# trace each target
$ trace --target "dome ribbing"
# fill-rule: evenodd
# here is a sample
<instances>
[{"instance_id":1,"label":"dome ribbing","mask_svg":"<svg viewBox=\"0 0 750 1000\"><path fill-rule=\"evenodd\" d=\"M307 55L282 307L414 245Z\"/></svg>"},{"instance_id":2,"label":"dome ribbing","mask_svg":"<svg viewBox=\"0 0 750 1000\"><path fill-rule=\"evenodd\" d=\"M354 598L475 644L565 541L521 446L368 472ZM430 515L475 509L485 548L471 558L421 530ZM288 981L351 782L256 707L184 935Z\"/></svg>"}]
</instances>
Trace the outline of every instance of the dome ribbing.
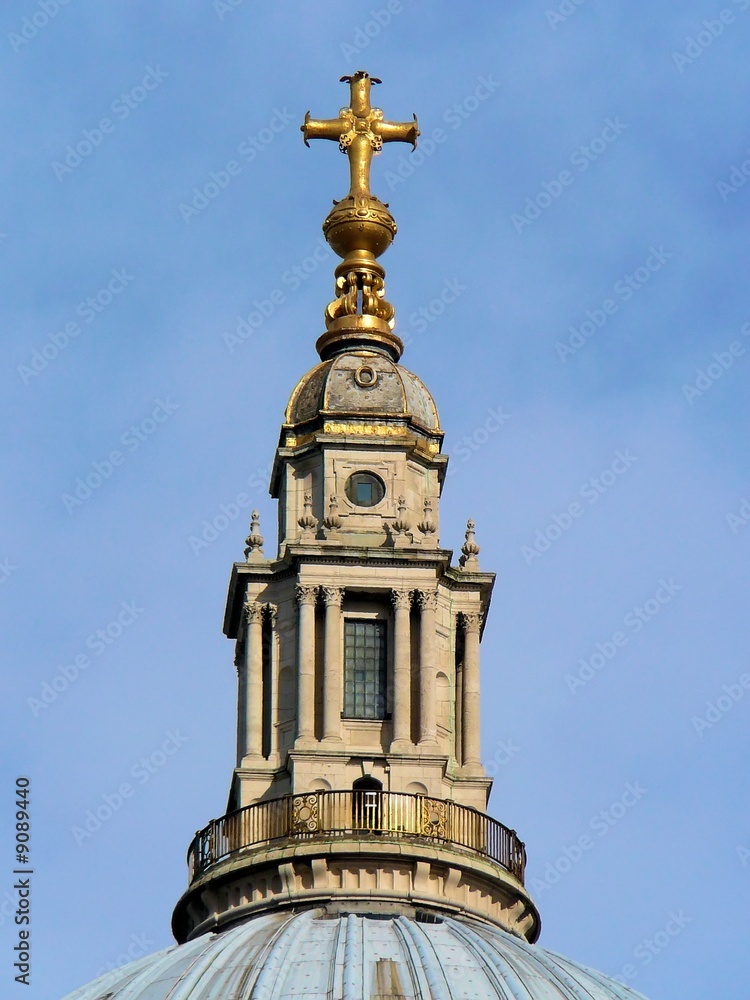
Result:
<instances>
[{"instance_id":1,"label":"dome ribbing","mask_svg":"<svg viewBox=\"0 0 750 1000\"><path fill-rule=\"evenodd\" d=\"M641 995L604 975L524 941L492 925L467 920L423 918L418 914L329 912L319 909L261 916L218 934L206 935L125 966L70 994L65 1000L257 1000L288 1000L302 996L310 1000L640 1000Z\"/></svg>"}]
</instances>

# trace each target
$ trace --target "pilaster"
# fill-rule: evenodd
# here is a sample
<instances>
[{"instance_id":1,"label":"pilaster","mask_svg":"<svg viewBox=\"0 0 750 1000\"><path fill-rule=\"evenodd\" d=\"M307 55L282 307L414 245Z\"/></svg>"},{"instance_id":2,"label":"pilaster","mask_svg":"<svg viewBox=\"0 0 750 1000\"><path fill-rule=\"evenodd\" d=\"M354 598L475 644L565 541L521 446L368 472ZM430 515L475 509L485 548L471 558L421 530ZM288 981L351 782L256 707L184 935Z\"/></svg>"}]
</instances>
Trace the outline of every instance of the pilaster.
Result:
<instances>
[{"instance_id":1,"label":"pilaster","mask_svg":"<svg viewBox=\"0 0 750 1000\"><path fill-rule=\"evenodd\" d=\"M342 605L344 588L324 585L321 589L325 608L324 671L323 714L323 740L328 745L342 745L341 730L342 697L343 685L343 656Z\"/></svg>"},{"instance_id":2,"label":"pilaster","mask_svg":"<svg viewBox=\"0 0 750 1000\"><path fill-rule=\"evenodd\" d=\"M463 707L463 731L462 763L465 768L473 772L482 771L481 760L480 707L480 634L482 622L482 614L478 612L466 612L461 615L461 622L464 632Z\"/></svg>"},{"instance_id":3,"label":"pilaster","mask_svg":"<svg viewBox=\"0 0 750 1000\"><path fill-rule=\"evenodd\" d=\"M393 738L390 749L392 753L402 753L413 748L411 737L411 646L410 629L411 591L402 589L393 589L390 596L394 612L394 643L393 666L394 673L393 690Z\"/></svg>"},{"instance_id":4,"label":"pilaster","mask_svg":"<svg viewBox=\"0 0 750 1000\"><path fill-rule=\"evenodd\" d=\"M435 640L437 597L437 591L420 591L417 595L417 604L420 610L420 652L419 656L420 700L420 723L419 742L420 748L437 748L436 711L436 683Z\"/></svg>"},{"instance_id":5,"label":"pilaster","mask_svg":"<svg viewBox=\"0 0 750 1000\"><path fill-rule=\"evenodd\" d=\"M315 700L315 607L319 590L318 586L297 585L295 594L298 610L297 680L298 690L297 717L298 722L296 748L311 748L315 746L314 718Z\"/></svg>"}]
</instances>

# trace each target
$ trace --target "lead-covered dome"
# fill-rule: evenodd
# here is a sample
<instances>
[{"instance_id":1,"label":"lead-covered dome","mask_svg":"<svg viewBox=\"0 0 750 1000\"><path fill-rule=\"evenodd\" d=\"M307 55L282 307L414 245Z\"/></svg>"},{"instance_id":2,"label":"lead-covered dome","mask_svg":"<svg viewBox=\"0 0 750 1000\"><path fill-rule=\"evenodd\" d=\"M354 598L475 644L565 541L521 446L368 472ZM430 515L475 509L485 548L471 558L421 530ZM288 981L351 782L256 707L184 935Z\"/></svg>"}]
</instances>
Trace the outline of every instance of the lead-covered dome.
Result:
<instances>
[{"instance_id":1,"label":"lead-covered dome","mask_svg":"<svg viewBox=\"0 0 750 1000\"><path fill-rule=\"evenodd\" d=\"M302 995L309 1000L598 1000L643 1000L641 995L599 973L533 945L489 924L416 913L346 913L317 910L260 916L217 934L209 934L127 965L70 994L65 1000L264 1000L291 1000Z\"/></svg>"},{"instance_id":2,"label":"lead-covered dome","mask_svg":"<svg viewBox=\"0 0 750 1000\"><path fill-rule=\"evenodd\" d=\"M286 410L285 423L294 426L314 420L320 415L332 417L347 415L409 418L420 427L432 432L439 432L439 417L433 397L422 381L414 374L385 356L373 351L350 351L338 355L316 366L301 379L292 393Z\"/></svg>"}]
</instances>

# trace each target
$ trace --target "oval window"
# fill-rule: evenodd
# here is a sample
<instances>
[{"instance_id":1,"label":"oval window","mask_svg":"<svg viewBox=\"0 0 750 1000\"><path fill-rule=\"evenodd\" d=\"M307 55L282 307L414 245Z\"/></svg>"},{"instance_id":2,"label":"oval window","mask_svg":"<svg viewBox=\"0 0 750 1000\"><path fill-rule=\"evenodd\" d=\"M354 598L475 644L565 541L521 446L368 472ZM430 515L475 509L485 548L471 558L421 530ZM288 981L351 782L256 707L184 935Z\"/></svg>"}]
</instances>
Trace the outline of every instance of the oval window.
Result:
<instances>
[{"instance_id":1,"label":"oval window","mask_svg":"<svg viewBox=\"0 0 750 1000\"><path fill-rule=\"evenodd\" d=\"M385 495L385 486L382 480L374 474L369 472L359 472L351 475L347 481L345 489L346 495L350 502L360 507L372 507L381 502Z\"/></svg>"}]
</instances>

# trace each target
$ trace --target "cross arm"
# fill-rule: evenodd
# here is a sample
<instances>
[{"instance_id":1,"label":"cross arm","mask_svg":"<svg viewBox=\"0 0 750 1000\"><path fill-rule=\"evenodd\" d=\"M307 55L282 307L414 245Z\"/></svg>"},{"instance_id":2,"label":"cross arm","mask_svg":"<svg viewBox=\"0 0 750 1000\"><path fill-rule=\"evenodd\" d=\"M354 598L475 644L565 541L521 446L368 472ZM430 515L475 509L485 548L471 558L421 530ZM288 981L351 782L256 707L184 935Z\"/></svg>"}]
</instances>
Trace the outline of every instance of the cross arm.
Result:
<instances>
[{"instance_id":1,"label":"cross arm","mask_svg":"<svg viewBox=\"0 0 750 1000\"><path fill-rule=\"evenodd\" d=\"M341 118L324 120L311 119L308 111L305 116L304 124L300 128L303 133L304 143L309 146L308 139L325 139L339 141L341 135L349 129L349 123Z\"/></svg>"},{"instance_id":2,"label":"cross arm","mask_svg":"<svg viewBox=\"0 0 750 1000\"><path fill-rule=\"evenodd\" d=\"M420 133L416 116L414 116L413 122L389 122L381 120L373 122L372 126L372 130L375 134L379 135L384 142L397 141L410 142L414 148L416 146L418 137Z\"/></svg>"}]
</instances>

